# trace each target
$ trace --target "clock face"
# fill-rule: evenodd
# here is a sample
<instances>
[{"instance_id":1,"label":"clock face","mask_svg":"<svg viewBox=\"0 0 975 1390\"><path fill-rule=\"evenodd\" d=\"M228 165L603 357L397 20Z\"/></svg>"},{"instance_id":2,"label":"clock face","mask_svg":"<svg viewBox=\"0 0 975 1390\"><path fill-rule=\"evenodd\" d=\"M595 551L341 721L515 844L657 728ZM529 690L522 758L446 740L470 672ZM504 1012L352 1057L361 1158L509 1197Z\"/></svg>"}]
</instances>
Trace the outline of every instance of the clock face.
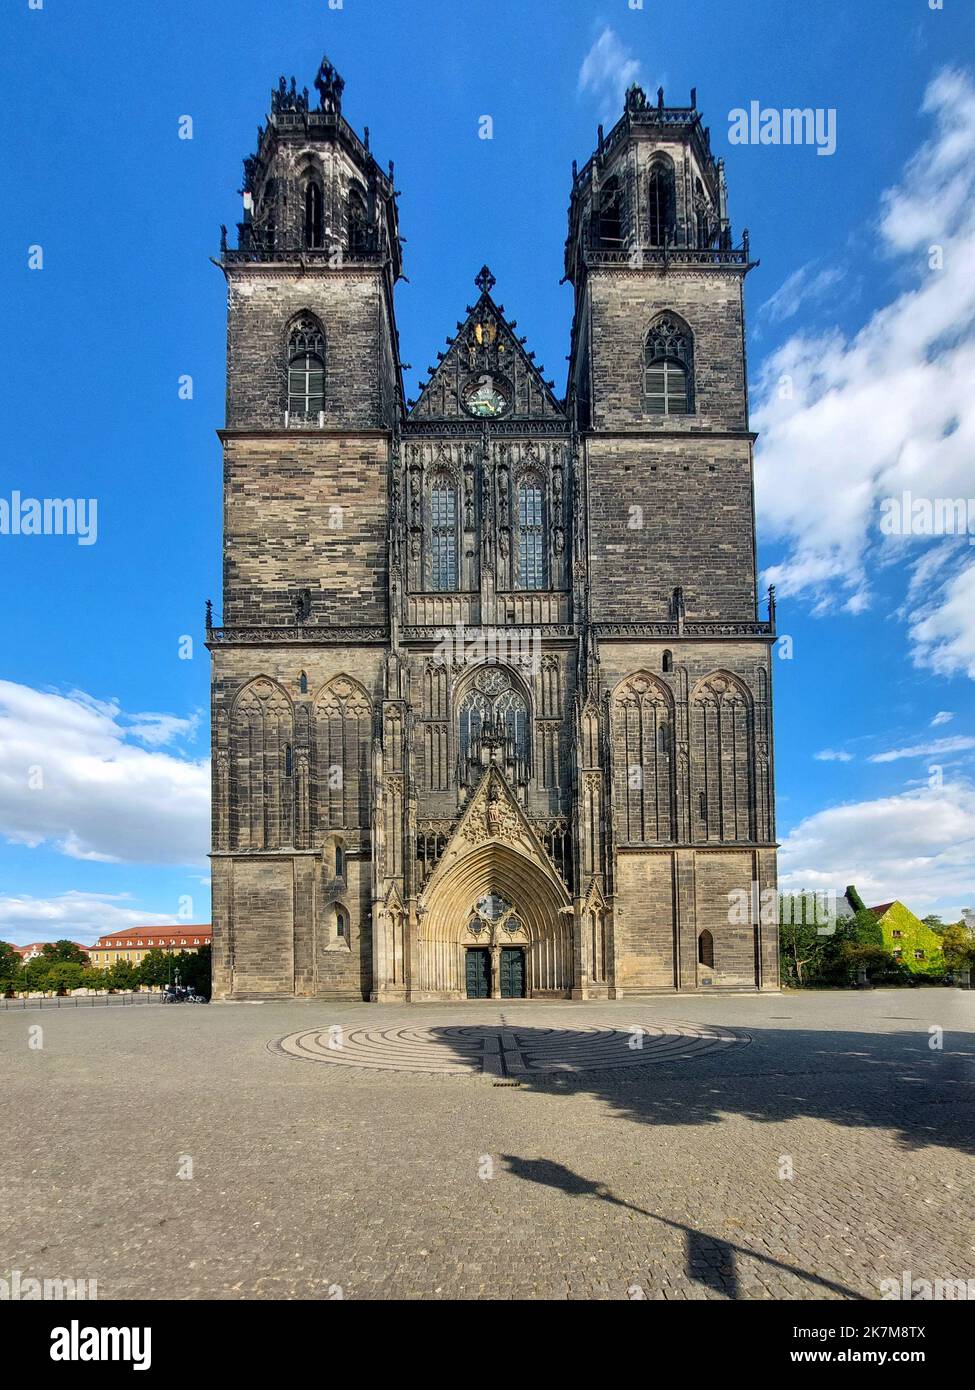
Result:
<instances>
[{"instance_id":1,"label":"clock face","mask_svg":"<svg viewBox=\"0 0 975 1390\"><path fill-rule=\"evenodd\" d=\"M481 418L491 418L501 416L508 410L509 396L502 388L501 383L485 374L466 388L463 397L464 408L472 415Z\"/></svg>"}]
</instances>

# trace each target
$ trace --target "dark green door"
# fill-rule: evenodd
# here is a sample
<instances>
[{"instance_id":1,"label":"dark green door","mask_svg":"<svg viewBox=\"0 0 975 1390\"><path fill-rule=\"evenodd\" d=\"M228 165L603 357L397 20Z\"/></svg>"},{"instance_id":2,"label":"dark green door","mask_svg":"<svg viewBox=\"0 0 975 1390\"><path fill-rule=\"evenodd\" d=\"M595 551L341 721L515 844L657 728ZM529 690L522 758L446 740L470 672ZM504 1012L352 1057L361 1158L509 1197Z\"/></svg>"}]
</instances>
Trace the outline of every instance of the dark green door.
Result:
<instances>
[{"instance_id":1,"label":"dark green door","mask_svg":"<svg viewBox=\"0 0 975 1390\"><path fill-rule=\"evenodd\" d=\"M500 966L500 995L505 998L521 998L525 996L525 982L524 949L517 947L503 947L501 951Z\"/></svg>"},{"instance_id":2,"label":"dark green door","mask_svg":"<svg viewBox=\"0 0 975 1390\"><path fill-rule=\"evenodd\" d=\"M469 948L466 952L466 990L468 998L490 998L490 950L485 948Z\"/></svg>"}]
</instances>

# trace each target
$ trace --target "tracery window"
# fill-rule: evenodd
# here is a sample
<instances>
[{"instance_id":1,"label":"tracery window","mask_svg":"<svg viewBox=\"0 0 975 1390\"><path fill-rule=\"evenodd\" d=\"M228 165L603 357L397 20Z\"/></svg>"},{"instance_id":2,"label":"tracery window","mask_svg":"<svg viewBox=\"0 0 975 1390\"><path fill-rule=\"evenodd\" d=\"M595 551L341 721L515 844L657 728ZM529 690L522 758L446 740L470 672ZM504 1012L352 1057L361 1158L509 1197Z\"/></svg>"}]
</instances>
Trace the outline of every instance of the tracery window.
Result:
<instances>
[{"instance_id":1,"label":"tracery window","mask_svg":"<svg viewBox=\"0 0 975 1390\"><path fill-rule=\"evenodd\" d=\"M599 194L599 203L597 229L600 247L607 250L618 249L623 244L621 205L621 192L618 179L614 176L607 180Z\"/></svg>"},{"instance_id":2,"label":"tracery window","mask_svg":"<svg viewBox=\"0 0 975 1390\"><path fill-rule=\"evenodd\" d=\"M311 317L303 317L294 324L289 337L288 400L289 415L316 416L325 408L325 340L320 326Z\"/></svg>"},{"instance_id":3,"label":"tracery window","mask_svg":"<svg viewBox=\"0 0 975 1390\"><path fill-rule=\"evenodd\" d=\"M369 231L367 211L365 201L359 189L354 188L349 192L348 207L348 214L349 224L348 231L349 249L352 254L362 253L368 250Z\"/></svg>"},{"instance_id":4,"label":"tracery window","mask_svg":"<svg viewBox=\"0 0 975 1390\"><path fill-rule=\"evenodd\" d=\"M523 482L519 488L518 497L519 548L518 557L518 586L523 589L543 589L545 584L544 541L544 501L541 487L536 482Z\"/></svg>"},{"instance_id":5,"label":"tracery window","mask_svg":"<svg viewBox=\"0 0 975 1390\"><path fill-rule=\"evenodd\" d=\"M458 711L460 748L462 771L466 781L468 767L480 763L484 745L500 746L506 762L513 763L521 776L527 776L530 759L530 732L526 702L506 672L498 667L488 667L477 673L471 686L461 700Z\"/></svg>"},{"instance_id":6,"label":"tracery window","mask_svg":"<svg viewBox=\"0 0 975 1390\"><path fill-rule=\"evenodd\" d=\"M652 413L669 414L689 414L694 412L693 371L693 339L690 330L685 323L674 314L663 314L650 326L645 343L645 396L647 407Z\"/></svg>"},{"instance_id":7,"label":"tracery window","mask_svg":"<svg viewBox=\"0 0 975 1390\"><path fill-rule=\"evenodd\" d=\"M437 590L453 590L458 587L457 558L456 493L453 485L446 480L435 484L431 492L430 573L431 588Z\"/></svg>"}]
</instances>

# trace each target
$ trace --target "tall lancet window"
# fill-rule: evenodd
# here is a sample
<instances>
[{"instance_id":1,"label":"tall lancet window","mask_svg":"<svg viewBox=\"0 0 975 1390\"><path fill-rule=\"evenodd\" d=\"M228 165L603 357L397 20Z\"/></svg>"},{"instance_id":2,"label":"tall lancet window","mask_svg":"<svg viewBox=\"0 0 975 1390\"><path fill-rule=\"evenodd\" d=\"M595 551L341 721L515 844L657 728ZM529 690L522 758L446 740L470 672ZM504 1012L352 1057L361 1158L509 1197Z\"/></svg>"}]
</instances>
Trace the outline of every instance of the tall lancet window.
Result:
<instances>
[{"instance_id":1,"label":"tall lancet window","mask_svg":"<svg viewBox=\"0 0 975 1390\"><path fill-rule=\"evenodd\" d=\"M523 589L543 589L545 584L544 541L544 501L541 487L534 480L521 483L518 494L518 526L519 530L518 571L518 586Z\"/></svg>"},{"instance_id":2,"label":"tall lancet window","mask_svg":"<svg viewBox=\"0 0 975 1390\"><path fill-rule=\"evenodd\" d=\"M316 179L310 179L306 185L305 196L305 246L309 249L320 249L323 245L323 196L321 184Z\"/></svg>"},{"instance_id":3,"label":"tall lancet window","mask_svg":"<svg viewBox=\"0 0 975 1390\"><path fill-rule=\"evenodd\" d=\"M675 184L673 167L658 161L651 169L648 184L647 232L649 244L656 247L663 246L669 241L673 241L675 213Z\"/></svg>"},{"instance_id":4,"label":"tall lancet window","mask_svg":"<svg viewBox=\"0 0 975 1390\"><path fill-rule=\"evenodd\" d=\"M315 416L325 409L325 339L320 327L311 317L303 317L294 324L289 337L288 410L291 415Z\"/></svg>"},{"instance_id":5,"label":"tall lancet window","mask_svg":"<svg viewBox=\"0 0 975 1390\"><path fill-rule=\"evenodd\" d=\"M440 480L434 483L431 493L430 573L431 588L435 590L455 590L458 586L458 561L456 513L456 491L452 483L447 480Z\"/></svg>"},{"instance_id":6,"label":"tall lancet window","mask_svg":"<svg viewBox=\"0 0 975 1390\"><path fill-rule=\"evenodd\" d=\"M675 315L663 314L651 325L645 344L645 397L648 410L653 413L668 414L692 414L694 410L693 369L693 340L689 327Z\"/></svg>"}]
</instances>

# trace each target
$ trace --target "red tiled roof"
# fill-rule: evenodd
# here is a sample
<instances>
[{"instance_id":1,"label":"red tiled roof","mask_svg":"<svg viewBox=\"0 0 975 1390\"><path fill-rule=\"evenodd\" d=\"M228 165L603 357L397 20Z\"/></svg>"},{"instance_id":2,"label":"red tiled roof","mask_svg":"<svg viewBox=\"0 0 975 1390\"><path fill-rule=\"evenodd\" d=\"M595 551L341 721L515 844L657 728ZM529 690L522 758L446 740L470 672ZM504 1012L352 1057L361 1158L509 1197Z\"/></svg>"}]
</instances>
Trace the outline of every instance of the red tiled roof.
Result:
<instances>
[{"instance_id":1,"label":"red tiled roof","mask_svg":"<svg viewBox=\"0 0 975 1390\"><path fill-rule=\"evenodd\" d=\"M149 926L130 928L115 932L109 932L100 937L91 949L112 947L119 943L125 946L131 946L151 941L155 944L184 944L192 941L192 938L202 939L204 944L210 944L212 937L212 928L210 923L205 925L169 926Z\"/></svg>"},{"instance_id":2,"label":"red tiled roof","mask_svg":"<svg viewBox=\"0 0 975 1390\"><path fill-rule=\"evenodd\" d=\"M871 907L867 910L879 916L883 916L894 904L895 900L893 901Z\"/></svg>"},{"instance_id":3,"label":"red tiled roof","mask_svg":"<svg viewBox=\"0 0 975 1390\"><path fill-rule=\"evenodd\" d=\"M15 950L23 957L29 953L43 950L44 945L52 944L53 946L54 942L44 941L40 941L20 946L13 945L13 949ZM70 943L86 954L90 948L82 943L72 942Z\"/></svg>"}]
</instances>

